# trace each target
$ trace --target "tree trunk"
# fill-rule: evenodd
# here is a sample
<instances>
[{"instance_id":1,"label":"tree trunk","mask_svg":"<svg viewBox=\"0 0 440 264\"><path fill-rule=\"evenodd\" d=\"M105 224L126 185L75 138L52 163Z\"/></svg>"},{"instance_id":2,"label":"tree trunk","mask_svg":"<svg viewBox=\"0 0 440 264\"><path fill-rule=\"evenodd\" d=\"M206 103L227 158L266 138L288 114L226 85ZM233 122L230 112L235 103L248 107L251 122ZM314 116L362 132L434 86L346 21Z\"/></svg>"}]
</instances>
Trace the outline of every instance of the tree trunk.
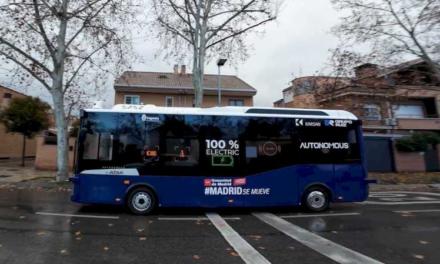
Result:
<instances>
[{"instance_id":1,"label":"tree trunk","mask_svg":"<svg viewBox=\"0 0 440 264\"><path fill-rule=\"evenodd\" d=\"M206 48L206 18L202 18L202 14L201 13L204 6L202 0L199 0L197 5L199 6L195 18L198 22L196 24L196 31L194 39L193 56L193 74L194 98L195 102L194 103L195 107L203 107L203 85L204 67Z\"/></svg>"},{"instance_id":2,"label":"tree trunk","mask_svg":"<svg viewBox=\"0 0 440 264\"><path fill-rule=\"evenodd\" d=\"M202 107L203 101L203 79L200 67L200 58L196 48L195 50L194 48L193 65L193 72L192 79L194 90L194 106L197 107Z\"/></svg>"},{"instance_id":3,"label":"tree trunk","mask_svg":"<svg viewBox=\"0 0 440 264\"><path fill-rule=\"evenodd\" d=\"M21 166L24 167L25 165L25 161L26 145L26 137L23 133L23 138L22 151L22 155Z\"/></svg>"},{"instance_id":4,"label":"tree trunk","mask_svg":"<svg viewBox=\"0 0 440 264\"><path fill-rule=\"evenodd\" d=\"M198 66L195 67L198 67L194 70L193 75L193 82L195 93L195 103L194 101L195 107L202 107L203 101L203 74Z\"/></svg>"},{"instance_id":5,"label":"tree trunk","mask_svg":"<svg viewBox=\"0 0 440 264\"><path fill-rule=\"evenodd\" d=\"M193 83L195 91L195 107L202 107L203 103L203 92L204 85L203 80L204 76L204 72L205 52L206 54L205 47L205 41L201 39L201 46L203 46L198 48L199 49L194 49L195 55L194 53L193 66Z\"/></svg>"},{"instance_id":6,"label":"tree trunk","mask_svg":"<svg viewBox=\"0 0 440 264\"><path fill-rule=\"evenodd\" d=\"M54 70L52 76L52 87L51 92L54 105L54 112L57 131L57 172L56 181L65 181L68 177L68 141L67 124L64 106L64 91L63 86L64 70L66 55L66 42L67 20L66 15L69 2L68 0L62 0L62 17L60 21L60 26L59 33L57 37L57 49L54 60Z\"/></svg>"},{"instance_id":7,"label":"tree trunk","mask_svg":"<svg viewBox=\"0 0 440 264\"><path fill-rule=\"evenodd\" d=\"M65 117L64 108L64 101L63 94L61 91L54 89L52 94L54 106L54 113L57 131L57 170L56 181L63 181L67 180L68 176L68 145L67 122Z\"/></svg>"}]
</instances>

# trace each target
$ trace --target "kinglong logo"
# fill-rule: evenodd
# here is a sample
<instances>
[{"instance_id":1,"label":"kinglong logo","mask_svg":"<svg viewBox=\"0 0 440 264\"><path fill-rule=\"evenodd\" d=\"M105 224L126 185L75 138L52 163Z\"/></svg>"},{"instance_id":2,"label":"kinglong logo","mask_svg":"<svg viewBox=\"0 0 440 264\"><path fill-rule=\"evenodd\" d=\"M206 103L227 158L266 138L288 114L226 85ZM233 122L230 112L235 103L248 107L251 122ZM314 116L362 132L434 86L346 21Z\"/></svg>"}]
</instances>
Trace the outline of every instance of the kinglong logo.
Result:
<instances>
[{"instance_id":1,"label":"kinglong logo","mask_svg":"<svg viewBox=\"0 0 440 264\"><path fill-rule=\"evenodd\" d=\"M300 145L300 149L348 149L349 147L349 143L343 142L302 142Z\"/></svg>"}]
</instances>

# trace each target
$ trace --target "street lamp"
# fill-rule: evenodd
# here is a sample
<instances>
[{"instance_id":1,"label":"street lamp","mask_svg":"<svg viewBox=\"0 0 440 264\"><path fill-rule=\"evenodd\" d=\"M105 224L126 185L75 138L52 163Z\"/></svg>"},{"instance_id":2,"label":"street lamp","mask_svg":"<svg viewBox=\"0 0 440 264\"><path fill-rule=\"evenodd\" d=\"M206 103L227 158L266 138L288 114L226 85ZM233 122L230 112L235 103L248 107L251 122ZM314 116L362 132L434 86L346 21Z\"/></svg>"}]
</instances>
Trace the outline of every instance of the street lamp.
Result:
<instances>
[{"instance_id":1,"label":"street lamp","mask_svg":"<svg viewBox=\"0 0 440 264\"><path fill-rule=\"evenodd\" d=\"M218 106L221 106L221 94L220 77L220 70L222 65L223 67L227 60L228 59L225 59L219 58L217 62L218 70L217 82L218 96Z\"/></svg>"}]
</instances>

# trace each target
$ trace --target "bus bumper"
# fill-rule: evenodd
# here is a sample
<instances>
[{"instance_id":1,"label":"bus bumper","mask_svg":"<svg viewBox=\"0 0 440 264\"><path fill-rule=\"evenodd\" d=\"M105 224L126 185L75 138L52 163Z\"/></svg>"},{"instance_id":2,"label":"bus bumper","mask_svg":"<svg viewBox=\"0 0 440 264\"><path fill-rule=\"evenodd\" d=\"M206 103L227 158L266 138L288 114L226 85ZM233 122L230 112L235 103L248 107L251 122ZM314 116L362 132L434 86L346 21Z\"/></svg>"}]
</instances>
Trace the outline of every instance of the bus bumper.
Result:
<instances>
[{"instance_id":1,"label":"bus bumper","mask_svg":"<svg viewBox=\"0 0 440 264\"><path fill-rule=\"evenodd\" d=\"M69 178L69 181L73 183L72 193L71 198L70 196L72 202L80 202L80 186L79 181L80 183L80 178L78 176L74 176Z\"/></svg>"}]
</instances>

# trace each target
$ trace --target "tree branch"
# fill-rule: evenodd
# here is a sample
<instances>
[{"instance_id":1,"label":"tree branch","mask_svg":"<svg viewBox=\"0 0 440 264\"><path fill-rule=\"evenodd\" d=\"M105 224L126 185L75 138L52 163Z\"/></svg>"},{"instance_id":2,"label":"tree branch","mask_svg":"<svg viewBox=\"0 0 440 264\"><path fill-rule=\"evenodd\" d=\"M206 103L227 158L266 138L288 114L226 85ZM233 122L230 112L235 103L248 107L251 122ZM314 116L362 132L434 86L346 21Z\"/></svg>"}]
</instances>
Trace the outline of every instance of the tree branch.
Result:
<instances>
[{"instance_id":1,"label":"tree branch","mask_svg":"<svg viewBox=\"0 0 440 264\"><path fill-rule=\"evenodd\" d=\"M112 39L109 39L108 41L99 47L97 48L88 55L84 57L76 57L82 59L82 61L79 65L75 70L72 75L66 83L65 85L64 92L69 88L74 79L80 71L83 66L89 61L91 57L97 53L99 51L107 47L112 41Z\"/></svg>"},{"instance_id":2,"label":"tree branch","mask_svg":"<svg viewBox=\"0 0 440 264\"><path fill-rule=\"evenodd\" d=\"M227 19L215 30L212 33L208 38L207 36L207 42L215 36L217 35L218 31L222 29L229 23L241 14L245 10L255 2L256 2L256 0L252 0L247 3L248 4L243 5L241 9Z\"/></svg>"},{"instance_id":3,"label":"tree branch","mask_svg":"<svg viewBox=\"0 0 440 264\"><path fill-rule=\"evenodd\" d=\"M0 55L2 55L8 59L12 61L23 69L31 75L36 79L46 88L47 88L50 92L51 88L44 79L37 75L37 73L20 61L14 57L7 54L0 50Z\"/></svg>"},{"instance_id":4,"label":"tree branch","mask_svg":"<svg viewBox=\"0 0 440 264\"><path fill-rule=\"evenodd\" d=\"M246 28L233 33L214 42L208 45L207 45L206 49L208 49L224 41L239 35L245 33L245 32L261 25L271 21L275 19L275 17L272 17L250 26Z\"/></svg>"},{"instance_id":5,"label":"tree branch","mask_svg":"<svg viewBox=\"0 0 440 264\"><path fill-rule=\"evenodd\" d=\"M93 15L90 15L85 18L81 27L71 38L71 39L67 41L66 46L67 49L70 45L78 36L87 26L91 20L97 17L111 1L109 0L103 4ZM94 3L98 2L100 1L96 1ZM85 8L84 9L85 11Z\"/></svg>"},{"instance_id":6,"label":"tree branch","mask_svg":"<svg viewBox=\"0 0 440 264\"><path fill-rule=\"evenodd\" d=\"M54 47L53 46L49 39L42 23L42 19L40 15L39 6L38 8L39 4L38 5L37 0L33 0L33 3L35 15L35 20L40 31L39 33L41 37L42 37L47 48L53 60L55 59Z\"/></svg>"},{"instance_id":7,"label":"tree branch","mask_svg":"<svg viewBox=\"0 0 440 264\"><path fill-rule=\"evenodd\" d=\"M40 67L40 68L49 74L49 75L53 73L48 69L48 68L35 58L25 52L24 51L8 41L1 37L0 38L0 44L4 44L11 48L13 50L17 52L24 57L29 60L33 63Z\"/></svg>"}]
</instances>

